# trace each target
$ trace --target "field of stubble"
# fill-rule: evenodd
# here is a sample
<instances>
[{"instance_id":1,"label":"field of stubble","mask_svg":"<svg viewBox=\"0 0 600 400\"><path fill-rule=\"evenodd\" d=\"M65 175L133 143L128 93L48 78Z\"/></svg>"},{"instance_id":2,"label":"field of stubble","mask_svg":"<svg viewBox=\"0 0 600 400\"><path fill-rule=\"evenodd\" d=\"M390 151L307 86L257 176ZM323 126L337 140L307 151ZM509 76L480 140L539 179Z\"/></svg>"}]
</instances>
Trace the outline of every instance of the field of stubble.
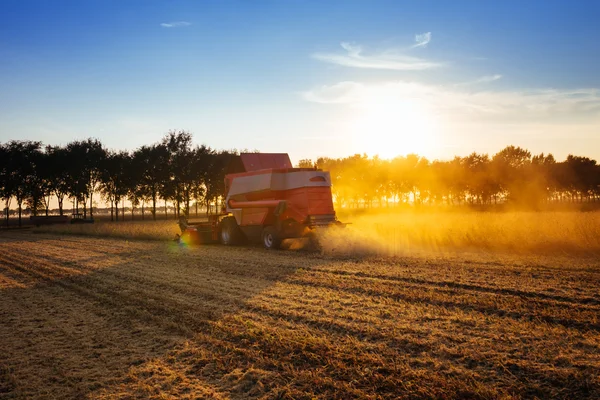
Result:
<instances>
[{"instance_id":1,"label":"field of stubble","mask_svg":"<svg viewBox=\"0 0 600 400\"><path fill-rule=\"evenodd\" d=\"M161 241L135 241L13 231L0 233L0 399L27 398L411 398L600 398L600 260L590 256L534 256L468 252L438 253L412 252L401 255L342 256L325 252L288 251L270 252L254 247L227 248L219 246L188 248Z\"/></svg>"}]
</instances>

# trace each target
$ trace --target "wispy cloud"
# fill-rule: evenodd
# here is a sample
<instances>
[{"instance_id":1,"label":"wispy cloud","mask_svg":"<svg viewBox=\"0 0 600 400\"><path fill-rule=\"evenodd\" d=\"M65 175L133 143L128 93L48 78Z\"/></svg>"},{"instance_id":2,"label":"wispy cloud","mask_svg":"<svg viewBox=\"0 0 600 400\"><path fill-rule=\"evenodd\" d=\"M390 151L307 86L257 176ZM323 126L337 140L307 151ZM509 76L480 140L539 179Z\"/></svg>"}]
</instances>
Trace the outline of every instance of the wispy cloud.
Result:
<instances>
[{"instance_id":1,"label":"wispy cloud","mask_svg":"<svg viewBox=\"0 0 600 400\"><path fill-rule=\"evenodd\" d=\"M430 43L432 35L430 31L425 33L415 35L415 42L416 42L412 47L412 48L421 47L426 47L428 43Z\"/></svg>"},{"instance_id":2,"label":"wispy cloud","mask_svg":"<svg viewBox=\"0 0 600 400\"><path fill-rule=\"evenodd\" d=\"M486 75L481 77L474 80L456 84L453 86L469 86L481 84L490 83L499 80L503 78L503 75L499 74L494 74L492 75Z\"/></svg>"},{"instance_id":3,"label":"wispy cloud","mask_svg":"<svg viewBox=\"0 0 600 400\"><path fill-rule=\"evenodd\" d=\"M326 104L351 104L359 101L361 93L365 92L362 84L355 82L347 81L345 82L341 82L331 85L325 85L308 91L302 92L304 99L311 102Z\"/></svg>"},{"instance_id":4,"label":"wispy cloud","mask_svg":"<svg viewBox=\"0 0 600 400\"><path fill-rule=\"evenodd\" d=\"M501 79L503 76L499 74L495 74L493 75L489 75L483 76L480 78L474 81L474 83L486 83L495 81Z\"/></svg>"},{"instance_id":5,"label":"wispy cloud","mask_svg":"<svg viewBox=\"0 0 600 400\"><path fill-rule=\"evenodd\" d=\"M345 53L316 53L311 56L318 60L347 67L371 69L394 70L423 70L440 67L444 64L438 62L430 61L420 58L409 56L400 52L388 50L383 52L365 55L363 52L363 48L359 45L346 42L342 42L341 46L345 51ZM426 33L430 37L423 39L427 41L422 43L423 47L430 39L431 33Z\"/></svg>"},{"instance_id":6,"label":"wispy cloud","mask_svg":"<svg viewBox=\"0 0 600 400\"><path fill-rule=\"evenodd\" d=\"M600 90L593 88L567 90L545 89L534 89L514 91L484 91L455 85L445 86L428 85L414 82L398 81L371 84L349 81L323 86L301 93L306 101L328 104L344 104L357 108L383 103L390 105L414 102L424 106L435 115L446 115L453 119L462 118L469 120L494 119L525 122L542 121L549 119L577 119L582 122L585 118L600 119ZM486 78L487 82L499 79L496 74Z\"/></svg>"},{"instance_id":7,"label":"wispy cloud","mask_svg":"<svg viewBox=\"0 0 600 400\"><path fill-rule=\"evenodd\" d=\"M166 28L174 28L190 26L191 24L190 22L184 21L174 21L176 22L161 23L160 26Z\"/></svg>"}]
</instances>

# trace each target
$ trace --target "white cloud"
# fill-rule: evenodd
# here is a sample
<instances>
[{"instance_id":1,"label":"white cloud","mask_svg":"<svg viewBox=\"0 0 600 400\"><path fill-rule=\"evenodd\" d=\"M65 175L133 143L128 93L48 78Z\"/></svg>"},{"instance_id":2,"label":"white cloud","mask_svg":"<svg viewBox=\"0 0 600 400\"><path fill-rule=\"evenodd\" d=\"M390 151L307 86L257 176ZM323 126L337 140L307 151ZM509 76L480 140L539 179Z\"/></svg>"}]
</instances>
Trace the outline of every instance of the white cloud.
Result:
<instances>
[{"instance_id":1,"label":"white cloud","mask_svg":"<svg viewBox=\"0 0 600 400\"><path fill-rule=\"evenodd\" d=\"M408 102L414 102L427 109L434 115L444 115L453 120L462 119L466 121L489 120L508 122L537 122L549 120L576 120L580 122L591 119L597 122L600 118L600 93L599 89L587 88L570 90L540 89L505 91L484 91L455 85L449 86L437 86L405 81L396 81L374 84L346 81L329 86L325 85L303 93L303 98L307 101L330 104L345 104L352 107L371 107L375 104L383 104L387 107ZM486 81L501 79L492 74Z\"/></svg>"},{"instance_id":2,"label":"white cloud","mask_svg":"<svg viewBox=\"0 0 600 400\"><path fill-rule=\"evenodd\" d=\"M363 48L358 45L342 41L341 46L347 53L317 53L313 54L313 58L326 62L343 66L349 67L371 69L396 70L422 70L434 68L442 66L442 63L427 60L406 55L396 51L388 51L367 55L363 55Z\"/></svg>"},{"instance_id":3,"label":"white cloud","mask_svg":"<svg viewBox=\"0 0 600 400\"><path fill-rule=\"evenodd\" d=\"M305 100L318 103L327 104L348 104L360 101L360 97L364 91L364 85L354 82L346 81L348 82L342 82L332 85L324 85L318 88L308 91L302 93Z\"/></svg>"},{"instance_id":4,"label":"white cloud","mask_svg":"<svg viewBox=\"0 0 600 400\"><path fill-rule=\"evenodd\" d=\"M415 41L416 43L412 46L413 48L420 47L426 47L429 42L430 44L431 38L431 32L428 32L424 33L415 35Z\"/></svg>"},{"instance_id":5,"label":"white cloud","mask_svg":"<svg viewBox=\"0 0 600 400\"><path fill-rule=\"evenodd\" d=\"M499 80L503 78L503 75L499 74L495 74L493 75L489 75L483 76L472 81L465 82L454 85L457 86L468 86L472 85L483 84L493 82Z\"/></svg>"},{"instance_id":6,"label":"white cloud","mask_svg":"<svg viewBox=\"0 0 600 400\"><path fill-rule=\"evenodd\" d=\"M191 24L190 22L182 21L177 21L175 22L161 23L160 26L166 28L173 28L190 26Z\"/></svg>"},{"instance_id":7,"label":"white cloud","mask_svg":"<svg viewBox=\"0 0 600 400\"><path fill-rule=\"evenodd\" d=\"M486 83L495 81L501 79L503 76L499 74L493 74L495 75L490 75L484 76L476 80L475 83Z\"/></svg>"}]
</instances>

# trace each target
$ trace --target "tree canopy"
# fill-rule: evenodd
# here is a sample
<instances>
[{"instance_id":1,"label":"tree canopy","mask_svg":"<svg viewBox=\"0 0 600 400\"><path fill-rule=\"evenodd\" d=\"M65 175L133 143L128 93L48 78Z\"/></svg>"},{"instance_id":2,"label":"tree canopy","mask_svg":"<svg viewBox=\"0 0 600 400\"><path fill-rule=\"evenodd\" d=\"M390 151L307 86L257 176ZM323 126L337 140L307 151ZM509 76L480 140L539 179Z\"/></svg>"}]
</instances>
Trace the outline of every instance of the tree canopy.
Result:
<instances>
[{"instance_id":1,"label":"tree canopy","mask_svg":"<svg viewBox=\"0 0 600 400\"><path fill-rule=\"evenodd\" d=\"M124 199L130 201L132 214L135 208L141 206L142 217L147 203L152 217L156 219L159 201L170 203L175 205L175 217L190 214L192 204L205 206L207 210L223 198L225 169L236 151L217 151L206 146L193 146L191 133L184 131L169 131L159 143L142 146L133 151L108 150L98 139L75 140L63 146L44 146L38 141L11 141L0 145L0 197L7 208L16 204L20 222L23 206L27 206L32 215L49 212L50 198L57 198L60 216L64 211L64 198L71 198L76 213L93 216L94 208L93 197L96 192L110 205L112 218L119 219L119 205L124 219ZM567 201L596 201L600 196L600 167L595 160L570 154L563 162L557 162L552 154L532 155L527 149L509 146L493 155L475 153L450 160L429 160L414 153L389 160L357 154L343 158L301 159L297 166L305 168L315 167L331 172L332 190L337 207L363 207L405 204L418 205L484 205L509 203L524 207L536 207L543 203Z\"/></svg>"}]
</instances>

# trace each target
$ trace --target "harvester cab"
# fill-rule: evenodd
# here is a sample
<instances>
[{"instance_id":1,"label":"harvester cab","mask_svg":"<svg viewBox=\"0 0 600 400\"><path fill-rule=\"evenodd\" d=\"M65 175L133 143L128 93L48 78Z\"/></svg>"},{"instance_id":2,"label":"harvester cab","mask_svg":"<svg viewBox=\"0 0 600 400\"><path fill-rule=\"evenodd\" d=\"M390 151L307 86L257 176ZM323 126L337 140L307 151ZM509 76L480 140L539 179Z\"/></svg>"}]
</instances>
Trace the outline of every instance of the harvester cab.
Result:
<instances>
[{"instance_id":1,"label":"harvester cab","mask_svg":"<svg viewBox=\"0 0 600 400\"><path fill-rule=\"evenodd\" d=\"M246 242L261 243L268 249L278 248L283 240L290 238L314 237L317 229L344 225L337 220L332 199L330 173L313 168L293 168L288 155L284 153L244 153L233 158L228 168L225 178L224 212L206 223L186 226L182 236L182 240L202 242L218 241L226 245L234 245Z\"/></svg>"}]
</instances>

